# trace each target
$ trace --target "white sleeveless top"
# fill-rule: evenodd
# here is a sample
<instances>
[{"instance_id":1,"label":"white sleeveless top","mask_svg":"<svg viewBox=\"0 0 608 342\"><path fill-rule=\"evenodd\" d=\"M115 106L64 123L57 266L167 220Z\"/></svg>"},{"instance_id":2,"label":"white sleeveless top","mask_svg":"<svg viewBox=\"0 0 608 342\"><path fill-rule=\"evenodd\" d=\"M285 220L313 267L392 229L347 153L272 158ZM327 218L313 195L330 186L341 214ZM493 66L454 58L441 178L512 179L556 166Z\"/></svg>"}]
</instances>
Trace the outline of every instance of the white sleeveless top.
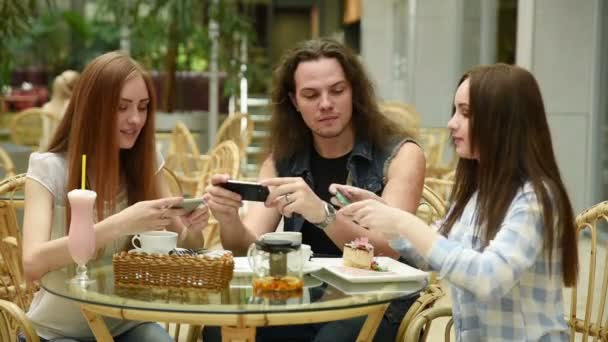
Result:
<instances>
[{"instance_id":1,"label":"white sleeveless top","mask_svg":"<svg viewBox=\"0 0 608 342\"><path fill-rule=\"evenodd\" d=\"M45 339L53 339L63 337L70 337L78 339L95 339L81 311L78 303L52 294L40 289L34 296L27 315L34 325L39 336ZM65 236L65 202L67 191L67 172L65 154L44 152L30 154L27 178L37 181L53 195L54 205L51 233L51 240ZM138 322L109 318L104 319L112 335L116 336L121 334L138 324ZM103 256L110 256L124 247L128 239L128 235L106 245ZM108 211L104 217L112 215L127 207L128 202L126 191L122 191L118 196L114 210ZM164 166L164 160L161 154L157 150L157 173Z\"/></svg>"}]
</instances>

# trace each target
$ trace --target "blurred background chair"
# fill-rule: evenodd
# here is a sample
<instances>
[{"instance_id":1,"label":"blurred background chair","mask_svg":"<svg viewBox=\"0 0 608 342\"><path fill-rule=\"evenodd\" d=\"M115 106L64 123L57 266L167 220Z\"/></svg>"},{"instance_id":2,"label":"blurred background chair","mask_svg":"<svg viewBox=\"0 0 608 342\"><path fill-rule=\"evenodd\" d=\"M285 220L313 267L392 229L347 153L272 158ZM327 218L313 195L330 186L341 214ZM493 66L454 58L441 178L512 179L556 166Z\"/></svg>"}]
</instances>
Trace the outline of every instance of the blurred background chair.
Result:
<instances>
[{"instance_id":1,"label":"blurred background chair","mask_svg":"<svg viewBox=\"0 0 608 342\"><path fill-rule=\"evenodd\" d=\"M47 120L52 127L57 127L60 120L58 115L44 111L40 108L36 107L32 107L24 110L16 114L12 119L10 125L10 138L13 143L19 145L28 146L35 150L39 148L43 133L43 121Z\"/></svg>"},{"instance_id":2,"label":"blurred background chair","mask_svg":"<svg viewBox=\"0 0 608 342\"><path fill-rule=\"evenodd\" d=\"M419 141L425 153L427 167L426 172L426 177L439 178L443 178L455 169L458 158L457 154L453 152L451 146L451 136L449 131L447 128L429 127L420 128ZM452 151L451 154L447 151Z\"/></svg>"},{"instance_id":3,"label":"blurred background chair","mask_svg":"<svg viewBox=\"0 0 608 342\"><path fill-rule=\"evenodd\" d=\"M420 127L420 115L413 106L402 102L394 101L387 101L379 104L379 108L382 114L383 114L391 121L398 126L403 128L413 139L418 139Z\"/></svg>"},{"instance_id":4,"label":"blurred background chair","mask_svg":"<svg viewBox=\"0 0 608 342\"><path fill-rule=\"evenodd\" d=\"M4 148L0 147L0 179L3 179L14 176L16 172L15 166L11 158Z\"/></svg>"},{"instance_id":5,"label":"blurred background chair","mask_svg":"<svg viewBox=\"0 0 608 342\"><path fill-rule=\"evenodd\" d=\"M579 270L588 265L588 276L584 277L583 271L579 276L576 286L572 288L570 310L567 320L570 327L571 340L575 341L575 334L581 335L581 341L588 341L591 336L593 341L608 341L608 318L606 318L606 304L608 285L608 240L600 240L598 236L598 226L608 224L608 201L604 201L584 211L576 217L577 234L579 243ZM589 249L580 242L587 238L582 232L590 236L591 243ZM585 300L584 307L578 307L578 299ZM600 258L603 253L604 259Z\"/></svg>"},{"instance_id":6,"label":"blurred background chair","mask_svg":"<svg viewBox=\"0 0 608 342\"><path fill-rule=\"evenodd\" d=\"M166 167L173 172L180 182L184 195L192 196L195 192L196 188L204 162L204 158L202 158L197 144L189 129L182 122L178 121L172 131L171 136L168 153L166 159Z\"/></svg>"},{"instance_id":7,"label":"blurred background chair","mask_svg":"<svg viewBox=\"0 0 608 342\"><path fill-rule=\"evenodd\" d=\"M246 149L249 145L251 141L254 128L254 121L250 119L249 115L245 113L235 113L227 117L222 123L219 128L215 139L214 146L218 146L222 142L228 140L234 141L238 147L242 157L244 157L246 153Z\"/></svg>"},{"instance_id":8,"label":"blurred background chair","mask_svg":"<svg viewBox=\"0 0 608 342\"><path fill-rule=\"evenodd\" d=\"M34 294L39 288L38 284L26 282L22 264L22 239L13 203L9 200L0 200L0 341L16 341L18 333L22 332L28 341L40 341L31 323L24 313L28 310ZM0 190L11 191L18 190L24 186L25 178L23 174L11 178L0 185Z\"/></svg>"},{"instance_id":9,"label":"blurred background chair","mask_svg":"<svg viewBox=\"0 0 608 342\"><path fill-rule=\"evenodd\" d=\"M231 140L227 140L222 142L211 150L207 156L207 160L201 173L196 192L194 197L200 197L204 194L206 186L210 184L211 175L219 173L229 174L232 179L237 179L240 171L240 161L241 155L237 144ZM204 234L205 242L204 247L208 249L216 249L221 248L221 242L219 234L219 226L215 218L211 217L207 228L205 228Z\"/></svg>"},{"instance_id":10,"label":"blurred background chair","mask_svg":"<svg viewBox=\"0 0 608 342\"><path fill-rule=\"evenodd\" d=\"M169 169L165 166L164 166L161 171L166 182L169 187L172 196L181 196L183 195L183 191L179 180L175 174Z\"/></svg>"}]
</instances>

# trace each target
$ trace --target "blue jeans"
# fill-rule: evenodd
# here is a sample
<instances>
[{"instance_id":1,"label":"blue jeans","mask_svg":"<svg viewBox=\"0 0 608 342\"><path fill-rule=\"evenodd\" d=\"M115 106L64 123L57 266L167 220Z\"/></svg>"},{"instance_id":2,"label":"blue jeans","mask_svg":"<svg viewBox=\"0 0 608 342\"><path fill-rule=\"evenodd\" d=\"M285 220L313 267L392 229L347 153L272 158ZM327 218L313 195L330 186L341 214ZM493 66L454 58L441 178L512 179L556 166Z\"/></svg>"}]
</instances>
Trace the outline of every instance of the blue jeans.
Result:
<instances>
[{"instance_id":1,"label":"blue jeans","mask_svg":"<svg viewBox=\"0 0 608 342\"><path fill-rule=\"evenodd\" d=\"M136 326L120 335L114 337L115 342L136 342L141 341L164 342L171 342L175 340L168 334L166 330L157 323L147 322ZM40 342L45 342L49 341L54 342L92 342L96 340L79 340L71 338L60 338L48 340L40 338ZM23 336L19 336L19 342L26 342L26 340Z\"/></svg>"},{"instance_id":2,"label":"blue jeans","mask_svg":"<svg viewBox=\"0 0 608 342\"><path fill-rule=\"evenodd\" d=\"M261 342L277 342L281 341L298 342L310 341L319 342L347 342L356 341L358 335L367 317L365 316L349 319L325 323L305 324L301 325L281 326L264 327L256 329L256 341ZM404 315L412 304L417 298L406 300L399 300L391 302L383 317L373 341L376 342L394 342L402 319ZM221 341L221 332L219 327L206 326L203 330L203 341L208 342L217 342Z\"/></svg>"}]
</instances>

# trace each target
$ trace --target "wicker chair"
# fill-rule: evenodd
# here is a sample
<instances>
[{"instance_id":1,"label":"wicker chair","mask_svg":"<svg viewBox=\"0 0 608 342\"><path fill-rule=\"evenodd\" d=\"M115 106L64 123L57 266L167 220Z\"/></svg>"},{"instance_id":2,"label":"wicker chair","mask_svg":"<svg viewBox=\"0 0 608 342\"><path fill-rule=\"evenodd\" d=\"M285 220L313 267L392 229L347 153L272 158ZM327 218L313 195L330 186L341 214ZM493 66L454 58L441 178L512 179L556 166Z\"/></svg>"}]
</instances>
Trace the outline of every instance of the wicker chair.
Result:
<instances>
[{"instance_id":1,"label":"wicker chair","mask_svg":"<svg viewBox=\"0 0 608 342\"><path fill-rule=\"evenodd\" d=\"M178 178L171 170L166 167L163 167L161 171L166 182L172 195L175 196L179 196L183 195L183 191L180 182Z\"/></svg>"},{"instance_id":2,"label":"wicker chair","mask_svg":"<svg viewBox=\"0 0 608 342\"><path fill-rule=\"evenodd\" d=\"M0 178L8 178L16 175L16 170L13 162L11 158L7 152L1 147L0 148L0 168L3 172L4 173L0 175Z\"/></svg>"},{"instance_id":3,"label":"wicker chair","mask_svg":"<svg viewBox=\"0 0 608 342\"><path fill-rule=\"evenodd\" d=\"M414 302L402 319L397 335L396 341L402 341L412 322L421 312L433 306L445 293L441 287L437 275L433 272L431 272L428 288L422 293L416 302ZM442 199L425 184L423 190L421 203L418 209L417 215L429 224L444 217L446 213L446 206ZM425 334L429 333L427 328Z\"/></svg>"},{"instance_id":4,"label":"wicker chair","mask_svg":"<svg viewBox=\"0 0 608 342\"><path fill-rule=\"evenodd\" d=\"M449 160L445 160L446 156L446 148L450 143L450 131L446 128L421 128L419 139L421 144L424 149L427 163L426 175L429 177L438 178L444 178L445 175L455 169L458 158L457 154L454 152Z\"/></svg>"},{"instance_id":5,"label":"wicker chair","mask_svg":"<svg viewBox=\"0 0 608 342\"><path fill-rule=\"evenodd\" d=\"M21 308L12 302L0 299L0 341L17 341L18 332L22 332L28 342L39 342L40 340L34 328L32 323Z\"/></svg>"},{"instance_id":6,"label":"wicker chair","mask_svg":"<svg viewBox=\"0 0 608 342\"><path fill-rule=\"evenodd\" d=\"M600 241L603 247L598 248L598 225L605 225L608 221L608 201L604 201L584 211L576 217L576 221L577 231L580 241L582 232L588 229L590 234L591 244L590 256L587 259L589 263L589 275L587 279L579 277L577 284L572 290L571 299L570 315L567 317L572 341L574 341L575 333L582 334L582 341L588 341L589 337L593 337L593 341L608 341L608 319L604 320L608 287L608 241ZM584 316L581 319L577 314L577 295L580 290L586 294L582 297L586 299ZM598 264L598 253L602 248L605 255L604 261L600 259ZM600 272L596 278L596 266L599 266ZM601 280L601 289L595 279ZM583 258L581 258L581 265Z\"/></svg>"},{"instance_id":7,"label":"wicker chair","mask_svg":"<svg viewBox=\"0 0 608 342\"><path fill-rule=\"evenodd\" d=\"M206 186L209 185L212 174L222 173L230 175L230 178L237 179L239 174L240 160L240 152L236 143L231 140L228 140L221 143L211 150L207 156L207 161L204 166L196 191L196 197L200 197L204 194ZM219 232L219 224L212 216L207 227L204 232L205 244L205 248L212 249L221 248L221 242Z\"/></svg>"},{"instance_id":8,"label":"wicker chair","mask_svg":"<svg viewBox=\"0 0 608 342\"><path fill-rule=\"evenodd\" d=\"M444 203L447 203L453 187L455 181L446 179L440 179L432 177L426 177L424 183L426 185L438 196L441 198Z\"/></svg>"},{"instance_id":9,"label":"wicker chair","mask_svg":"<svg viewBox=\"0 0 608 342\"><path fill-rule=\"evenodd\" d=\"M396 101L387 101L379 104L380 111L391 121L398 126L403 128L411 137L416 139L419 137L420 123L420 114L416 111L414 107L408 104Z\"/></svg>"},{"instance_id":10,"label":"wicker chair","mask_svg":"<svg viewBox=\"0 0 608 342\"><path fill-rule=\"evenodd\" d=\"M448 321L445 327L444 334L444 341L449 342L451 338L451 330L453 326L452 311L452 307L433 307L422 312L417 315L407 330L404 341L413 342L426 341L426 340L432 321L438 318L448 318Z\"/></svg>"},{"instance_id":11,"label":"wicker chair","mask_svg":"<svg viewBox=\"0 0 608 342\"><path fill-rule=\"evenodd\" d=\"M204 163L204 159L201 155L195 140L188 128L183 123L178 121L172 131L168 154L166 160L166 167L176 175L180 182L184 193L190 195L194 194L200 175Z\"/></svg>"},{"instance_id":12,"label":"wicker chair","mask_svg":"<svg viewBox=\"0 0 608 342\"><path fill-rule=\"evenodd\" d=\"M16 193L23 191L25 183L25 174L20 174L14 176L3 179L0 183L0 195L3 199L8 200L17 208L23 208L24 203L23 196L15 196ZM15 199L14 197L19 197Z\"/></svg>"},{"instance_id":13,"label":"wicker chair","mask_svg":"<svg viewBox=\"0 0 608 342\"><path fill-rule=\"evenodd\" d=\"M18 145L28 146L36 150L39 148L40 143L43 133L43 120L47 120L51 125L52 127L56 127L61 119L55 114L46 112L37 107L33 107L24 110L16 114L12 119L10 125L10 137L12 142Z\"/></svg>"},{"instance_id":14,"label":"wicker chair","mask_svg":"<svg viewBox=\"0 0 608 342\"><path fill-rule=\"evenodd\" d=\"M235 113L227 117L222 123L218 130L215 140L214 146L217 146L224 141L231 140L236 143L242 156L244 156L246 151L246 147L250 144L254 128L254 123L246 113Z\"/></svg>"},{"instance_id":15,"label":"wicker chair","mask_svg":"<svg viewBox=\"0 0 608 342\"><path fill-rule=\"evenodd\" d=\"M0 341L16 341L18 332L22 331L28 341L40 341L31 323L24 313L29 307L34 293L38 288L37 284L29 283L25 280L22 263L21 237L14 208L10 201L0 201L0 254L1 258L0 281ZM24 182L24 178L20 176L19 180Z\"/></svg>"}]
</instances>

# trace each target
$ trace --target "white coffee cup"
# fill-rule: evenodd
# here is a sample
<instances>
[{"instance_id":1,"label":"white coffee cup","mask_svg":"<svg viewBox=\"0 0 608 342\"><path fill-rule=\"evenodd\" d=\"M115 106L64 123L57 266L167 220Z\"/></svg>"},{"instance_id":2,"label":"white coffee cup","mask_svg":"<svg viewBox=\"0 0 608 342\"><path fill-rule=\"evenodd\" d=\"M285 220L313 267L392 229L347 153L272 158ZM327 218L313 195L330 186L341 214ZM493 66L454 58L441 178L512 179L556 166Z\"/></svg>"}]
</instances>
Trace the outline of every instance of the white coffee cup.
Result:
<instances>
[{"instance_id":1,"label":"white coffee cup","mask_svg":"<svg viewBox=\"0 0 608 342\"><path fill-rule=\"evenodd\" d=\"M301 244L300 246L302 259L303 261L303 265L306 265L309 261L313 253L310 245L305 244Z\"/></svg>"},{"instance_id":2,"label":"white coffee cup","mask_svg":"<svg viewBox=\"0 0 608 342\"><path fill-rule=\"evenodd\" d=\"M297 270L301 262L303 272L305 270L308 263L312 254L311 246L306 244L300 244L300 254L301 258L298 263L297 257L296 259L297 254L289 254L287 260L288 268L292 270Z\"/></svg>"},{"instance_id":3,"label":"white coffee cup","mask_svg":"<svg viewBox=\"0 0 608 342\"><path fill-rule=\"evenodd\" d=\"M132 244L135 248L135 250L147 253L151 253L168 254L172 250L176 248L178 235L176 232L168 231L148 231L136 235L131 239ZM141 246L135 245L137 240Z\"/></svg>"},{"instance_id":4,"label":"white coffee cup","mask_svg":"<svg viewBox=\"0 0 608 342\"><path fill-rule=\"evenodd\" d=\"M288 232L284 231L282 232L273 232L264 234L261 238L265 240L284 240L289 241L293 243L300 244L302 243L302 233L300 232Z\"/></svg>"}]
</instances>

